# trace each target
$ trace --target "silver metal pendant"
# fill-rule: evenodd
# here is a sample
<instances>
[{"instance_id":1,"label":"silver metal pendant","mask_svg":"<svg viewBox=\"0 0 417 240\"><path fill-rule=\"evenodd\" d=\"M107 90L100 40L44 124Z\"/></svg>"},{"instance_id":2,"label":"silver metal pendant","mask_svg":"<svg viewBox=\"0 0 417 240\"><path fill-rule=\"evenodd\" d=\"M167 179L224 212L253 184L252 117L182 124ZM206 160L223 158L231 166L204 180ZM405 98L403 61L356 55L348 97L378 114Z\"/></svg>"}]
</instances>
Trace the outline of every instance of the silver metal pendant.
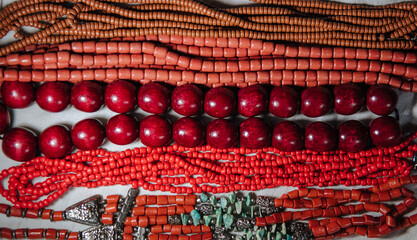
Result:
<instances>
[{"instance_id":1,"label":"silver metal pendant","mask_svg":"<svg viewBox=\"0 0 417 240\"><path fill-rule=\"evenodd\" d=\"M101 224L101 222L99 210L100 207L99 202L101 198L99 195L95 195L82 201L75 204L69 207L65 210L65 215L66 219L72 221L83 224L96 226Z\"/></svg>"},{"instance_id":2,"label":"silver metal pendant","mask_svg":"<svg viewBox=\"0 0 417 240\"><path fill-rule=\"evenodd\" d=\"M92 227L81 232L81 240L114 240L116 239L115 236L114 226L112 225L101 225L103 226Z\"/></svg>"}]
</instances>

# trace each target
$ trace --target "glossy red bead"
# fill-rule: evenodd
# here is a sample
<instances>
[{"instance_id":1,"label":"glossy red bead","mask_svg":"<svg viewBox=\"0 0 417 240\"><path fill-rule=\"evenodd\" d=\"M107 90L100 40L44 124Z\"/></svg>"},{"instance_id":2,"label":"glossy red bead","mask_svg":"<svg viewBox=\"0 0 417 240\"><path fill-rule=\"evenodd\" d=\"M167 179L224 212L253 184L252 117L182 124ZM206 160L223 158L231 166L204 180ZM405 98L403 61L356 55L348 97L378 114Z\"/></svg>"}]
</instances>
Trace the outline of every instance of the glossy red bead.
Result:
<instances>
[{"instance_id":1,"label":"glossy red bead","mask_svg":"<svg viewBox=\"0 0 417 240\"><path fill-rule=\"evenodd\" d=\"M374 145L378 147L389 147L397 144L401 141L402 135L402 131L399 122L395 118L388 116L384 116L375 119L370 122L369 128L370 136Z\"/></svg>"},{"instance_id":2,"label":"glossy red bead","mask_svg":"<svg viewBox=\"0 0 417 240\"><path fill-rule=\"evenodd\" d=\"M243 121L240 126L240 142L241 146L252 149L257 149L267 147L271 144L271 128L268 122L261 118L256 117L252 117Z\"/></svg>"},{"instance_id":3,"label":"glossy red bead","mask_svg":"<svg viewBox=\"0 0 417 240\"><path fill-rule=\"evenodd\" d=\"M310 150L319 152L328 151L334 149L336 145L337 141L337 134L334 128L330 125L326 123L322 122L313 122L308 124L305 128L305 144L306 148Z\"/></svg>"},{"instance_id":4,"label":"glossy red bead","mask_svg":"<svg viewBox=\"0 0 417 240\"><path fill-rule=\"evenodd\" d=\"M36 101L39 106L43 109L52 112L59 112L65 109L69 105L70 101L70 88L68 84L64 82L46 82L37 88L36 95Z\"/></svg>"},{"instance_id":5,"label":"glossy red bead","mask_svg":"<svg viewBox=\"0 0 417 240\"><path fill-rule=\"evenodd\" d=\"M185 147L195 147L200 145L204 143L205 137L205 128L201 121L195 118L189 117L184 117L175 121L173 125L173 140L178 144Z\"/></svg>"},{"instance_id":6,"label":"glossy red bead","mask_svg":"<svg viewBox=\"0 0 417 240\"><path fill-rule=\"evenodd\" d=\"M217 88L213 88L208 91L205 95L204 106L204 111L210 116L217 118L222 118L230 116L234 113L236 106L236 99L235 95L232 90L224 87Z\"/></svg>"},{"instance_id":7,"label":"glossy red bead","mask_svg":"<svg viewBox=\"0 0 417 240\"><path fill-rule=\"evenodd\" d=\"M362 109L365 104L365 96L362 88L355 84L342 84L344 85L339 85L334 88L334 111L339 114L346 115L350 115L358 112Z\"/></svg>"},{"instance_id":8,"label":"glossy red bead","mask_svg":"<svg viewBox=\"0 0 417 240\"><path fill-rule=\"evenodd\" d=\"M118 113L122 113L129 112L135 109L137 102L137 97L136 86L128 81L120 80L116 80L107 85L105 89L104 98L105 104L110 110Z\"/></svg>"},{"instance_id":9,"label":"glossy red bead","mask_svg":"<svg viewBox=\"0 0 417 240\"><path fill-rule=\"evenodd\" d=\"M114 116L108 120L106 127L106 135L109 141L115 144L120 145L124 145L129 144L133 142L138 138L139 134L139 126L138 122L135 117L131 115L126 113L122 113Z\"/></svg>"},{"instance_id":10,"label":"glossy red bead","mask_svg":"<svg viewBox=\"0 0 417 240\"><path fill-rule=\"evenodd\" d=\"M367 128L360 122L355 120L351 120L341 123L338 128L339 134L338 149L347 152L356 152L360 151L366 147L367 143L368 133Z\"/></svg>"},{"instance_id":11,"label":"glossy red bead","mask_svg":"<svg viewBox=\"0 0 417 240\"><path fill-rule=\"evenodd\" d=\"M254 85L249 87L241 88L238 92L238 111L242 116L249 117L255 116L263 113L267 111L268 105L268 95L266 89L259 85Z\"/></svg>"},{"instance_id":12,"label":"glossy red bead","mask_svg":"<svg viewBox=\"0 0 417 240\"><path fill-rule=\"evenodd\" d=\"M200 88L192 84L188 84L179 86L174 89L172 93L171 100L172 109L177 113L184 116L190 116L198 114L203 110L204 95Z\"/></svg>"},{"instance_id":13,"label":"glossy red bead","mask_svg":"<svg viewBox=\"0 0 417 240\"><path fill-rule=\"evenodd\" d=\"M103 104L104 100L104 90L102 86L98 83L90 81L83 81L74 85L71 90L71 104L77 109L81 111L88 112L94 112L100 109Z\"/></svg>"},{"instance_id":14,"label":"glossy red bead","mask_svg":"<svg viewBox=\"0 0 417 240\"><path fill-rule=\"evenodd\" d=\"M105 129L103 125L99 121L95 119L84 119L75 124L71 130L71 138L75 148L82 150L93 150L99 148L102 144L105 138Z\"/></svg>"},{"instance_id":15,"label":"glossy red bead","mask_svg":"<svg viewBox=\"0 0 417 240\"><path fill-rule=\"evenodd\" d=\"M171 96L168 88L161 84L153 82L144 85L139 88L138 95L138 106L143 110L149 113L156 114L161 114L167 111L170 107L170 100Z\"/></svg>"},{"instance_id":16,"label":"glossy red bead","mask_svg":"<svg viewBox=\"0 0 417 240\"><path fill-rule=\"evenodd\" d=\"M22 162L24 161L28 161L35 157L37 150L37 140L35 135L31 131L21 128L12 128L4 134L2 144L2 150L5 155L13 160Z\"/></svg>"},{"instance_id":17,"label":"glossy red bead","mask_svg":"<svg viewBox=\"0 0 417 240\"><path fill-rule=\"evenodd\" d=\"M237 125L233 122L229 120L225 119L216 119L212 121L207 125L207 144L215 148L224 149L234 147L237 143L239 138L239 134Z\"/></svg>"},{"instance_id":18,"label":"glossy red bead","mask_svg":"<svg viewBox=\"0 0 417 240\"><path fill-rule=\"evenodd\" d=\"M286 118L294 116L300 109L300 97L296 90L287 86L283 86L279 87L274 87L270 93L269 108L269 112L277 117Z\"/></svg>"},{"instance_id":19,"label":"glossy red bead","mask_svg":"<svg viewBox=\"0 0 417 240\"><path fill-rule=\"evenodd\" d=\"M0 134L1 134L5 133L8 128L9 128L10 124L10 115L9 111L6 106L2 103L0 103Z\"/></svg>"},{"instance_id":20,"label":"glossy red bead","mask_svg":"<svg viewBox=\"0 0 417 240\"><path fill-rule=\"evenodd\" d=\"M35 90L32 83L30 82L5 81L1 85L0 91L2 100L5 105L10 108L24 108L30 105L35 99Z\"/></svg>"},{"instance_id":21,"label":"glossy red bead","mask_svg":"<svg viewBox=\"0 0 417 240\"><path fill-rule=\"evenodd\" d=\"M380 85L374 85L369 87L367 91L366 100L366 105L369 110L376 114L381 115L388 115L393 112L397 104L398 100L398 96L396 92L390 87L386 85L378 84Z\"/></svg>"},{"instance_id":22,"label":"glossy red bead","mask_svg":"<svg viewBox=\"0 0 417 240\"><path fill-rule=\"evenodd\" d=\"M172 138L172 128L170 122L164 117L157 115L149 115L141 120L140 124L139 137L141 141L145 146L154 147L159 147L164 146L170 143Z\"/></svg>"},{"instance_id":23,"label":"glossy red bead","mask_svg":"<svg viewBox=\"0 0 417 240\"><path fill-rule=\"evenodd\" d=\"M282 151L294 151L302 149L304 145L304 132L302 128L296 123L291 121L281 121L274 126L272 137L272 146Z\"/></svg>"},{"instance_id":24,"label":"glossy red bead","mask_svg":"<svg viewBox=\"0 0 417 240\"><path fill-rule=\"evenodd\" d=\"M313 87L304 89L301 95L301 111L305 116L310 117L318 117L323 115L329 112L333 105L333 100L331 92L327 88L323 87Z\"/></svg>"},{"instance_id":25,"label":"glossy red bead","mask_svg":"<svg viewBox=\"0 0 417 240\"><path fill-rule=\"evenodd\" d=\"M49 127L42 132L39 137L39 149L46 157L54 159L55 158L62 158L71 152L72 148L71 136L69 132L66 127L59 125L54 125Z\"/></svg>"}]
</instances>

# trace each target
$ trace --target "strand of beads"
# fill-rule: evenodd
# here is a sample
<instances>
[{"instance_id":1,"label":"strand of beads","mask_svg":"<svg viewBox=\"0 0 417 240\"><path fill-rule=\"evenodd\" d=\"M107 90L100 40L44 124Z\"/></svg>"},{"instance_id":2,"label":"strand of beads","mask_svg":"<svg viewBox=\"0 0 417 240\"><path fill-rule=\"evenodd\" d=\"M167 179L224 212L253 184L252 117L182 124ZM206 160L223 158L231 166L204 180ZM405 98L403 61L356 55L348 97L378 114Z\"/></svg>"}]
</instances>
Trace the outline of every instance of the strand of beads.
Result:
<instances>
[{"instance_id":1,"label":"strand of beads","mask_svg":"<svg viewBox=\"0 0 417 240\"><path fill-rule=\"evenodd\" d=\"M0 16L2 30L0 36L6 35L9 31L15 30L18 41L0 49L1 56L20 48L35 43L40 40L48 43L82 39L125 37L159 34L171 35L209 37L250 37L258 39L289 41L308 44L360 47L364 48L409 49L414 48L414 43L411 39L415 31L415 18L413 13L414 5L409 3L395 4L389 5L384 8L364 5L350 5L330 4L325 10L321 7L329 3L317 2L313 4L301 4L275 3L275 5L247 6L239 8L216 8L206 4L190 0L186 1L150 2L146 5L140 6L132 2L129 7L121 6L115 6L109 3L95 0L84 0L69 4L72 8L40 1L28 3L21 1L8 5L1 11ZM27 36L22 29L23 25L40 28L40 32ZM383 25L377 24L373 18L391 18Z\"/></svg>"},{"instance_id":2,"label":"strand of beads","mask_svg":"<svg viewBox=\"0 0 417 240\"><path fill-rule=\"evenodd\" d=\"M108 152L103 150L80 151L63 159L50 159L43 157L38 157L19 166L3 170L0 176L2 180L9 176L7 189L3 186L0 190L1 195L16 205L25 208L41 208L48 205L67 191L71 187L94 187L121 184L129 184L135 188L139 186L152 191L157 190L178 193L207 192L219 193L240 190L256 190L278 186L295 186L368 185L382 183L395 176L408 175L413 167L410 160L417 150L417 145L410 142L416 137L415 133L396 146L374 148L356 153L345 153L338 151L324 152L319 154L308 150L303 150L291 152L283 152L273 148L268 148L253 150L246 148L216 149L206 146L191 148L186 148L176 145L154 148L138 148L117 153ZM46 180L32 184L33 179L47 176ZM48 196L43 200L36 201L43 196ZM183 185L188 183L192 186Z\"/></svg>"},{"instance_id":3,"label":"strand of beads","mask_svg":"<svg viewBox=\"0 0 417 240\"><path fill-rule=\"evenodd\" d=\"M417 69L412 65L416 60L415 53L386 50L370 50L366 49L293 46L245 38L191 38L172 36L147 36L147 38L138 38L136 43L133 38L121 41L99 42L76 42L57 45L44 45L27 47L25 52L18 52L0 58L0 80L5 81L39 82L46 81L69 81L74 83L85 80L93 80L110 82L119 79L138 81L142 83L153 81L162 81L174 85L181 85L192 82L214 87L223 85L243 87L257 83L277 85L294 85L298 86L337 85L350 82L372 84L386 84L404 91L414 91L416 85L414 80L417 75ZM149 41L159 41L159 45ZM14 68L2 69L7 66Z\"/></svg>"}]
</instances>

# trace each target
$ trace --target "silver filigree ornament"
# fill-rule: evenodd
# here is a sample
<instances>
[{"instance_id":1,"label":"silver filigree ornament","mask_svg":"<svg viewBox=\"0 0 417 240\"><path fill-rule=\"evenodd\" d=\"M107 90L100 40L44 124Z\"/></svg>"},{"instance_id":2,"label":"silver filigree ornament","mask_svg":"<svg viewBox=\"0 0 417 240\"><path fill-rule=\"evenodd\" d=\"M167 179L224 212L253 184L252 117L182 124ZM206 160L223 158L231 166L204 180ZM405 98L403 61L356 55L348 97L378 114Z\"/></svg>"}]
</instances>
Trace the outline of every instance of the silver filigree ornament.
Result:
<instances>
[{"instance_id":1,"label":"silver filigree ornament","mask_svg":"<svg viewBox=\"0 0 417 240\"><path fill-rule=\"evenodd\" d=\"M183 222L181 222L181 217L178 215L170 215L170 217L169 215L167 219L168 223L168 224L173 225L179 225Z\"/></svg>"},{"instance_id":2,"label":"silver filigree ornament","mask_svg":"<svg viewBox=\"0 0 417 240\"><path fill-rule=\"evenodd\" d=\"M243 231L245 229L249 229L253 228L254 225L251 220L253 219L250 218L238 218L236 222L236 228L237 226L238 230Z\"/></svg>"},{"instance_id":3,"label":"silver filigree ornament","mask_svg":"<svg viewBox=\"0 0 417 240\"><path fill-rule=\"evenodd\" d=\"M92 227L81 232L81 240L115 240L116 236L113 225L100 225L102 226Z\"/></svg>"},{"instance_id":4,"label":"silver filigree ornament","mask_svg":"<svg viewBox=\"0 0 417 240\"><path fill-rule=\"evenodd\" d=\"M99 209L100 204L99 206L100 196L96 195L75 204L69 207L65 210L65 215L66 219L72 221L83 224L96 226L100 224L101 224Z\"/></svg>"},{"instance_id":5,"label":"silver filigree ornament","mask_svg":"<svg viewBox=\"0 0 417 240\"><path fill-rule=\"evenodd\" d=\"M215 211L214 206L213 206L210 204L202 204L196 207L196 209L204 215L209 215L214 214Z\"/></svg>"},{"instance_id":6,"label":"silver filigree ornament","mask_svg":"<svg viewBox=\"0 0 417 240\"><path fill-rule=\"evenodd\" d=\"M269 207L273 205L273 203L271 199L267 197L262 196L258 196L256 199L256 204L263 207Z\"/></svg>"}]
</instances>

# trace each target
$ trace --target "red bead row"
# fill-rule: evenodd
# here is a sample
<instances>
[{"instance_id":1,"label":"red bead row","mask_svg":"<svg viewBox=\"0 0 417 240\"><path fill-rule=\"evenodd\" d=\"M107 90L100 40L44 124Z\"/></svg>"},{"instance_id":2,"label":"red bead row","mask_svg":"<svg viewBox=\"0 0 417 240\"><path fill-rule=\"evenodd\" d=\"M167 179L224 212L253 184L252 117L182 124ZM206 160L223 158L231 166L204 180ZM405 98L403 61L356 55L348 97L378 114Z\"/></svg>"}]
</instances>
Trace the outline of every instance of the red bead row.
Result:
<instances>
[{"instance_id":1,"label":"red bead row","mask_svg":"<svg viewBox=\"0 0 417 240\"><path fill-rule=\"evenodd\" d=\"M94 187L121 184L128 184L135 188L140 186L149 191L157 190L178 193L208 192L219 193L240 190L256 190L284 185L291 186L329 186L341 184L348 186L353 185L372 185L381 184L396 176L409 174L412 167L409 159L417 150L417 145L411 144L411 140L417 136L416 133L398 145L388 148L377 148L350 154L334 151L317 154L308 150L304 150L287 153L271 148L256 150L251 150L244 148L237 148L220 150L205 146L193 148L185 148L177 145L155 148L138 148L117 153L108 152L104 150L81 151L60 160L55 160L39 157L16 167L12 167L0 173L0 178L4 179L9 176L7 189L3 186L0 190L1 195L18 207L33 209L43 208L63 194L71 187ZM46 180L34 184L30 183L37 177L47 177ZM189 182L193 187L178 186ZM42 195L47 198L36 202Z\"/></svg>"}]
</instances>

